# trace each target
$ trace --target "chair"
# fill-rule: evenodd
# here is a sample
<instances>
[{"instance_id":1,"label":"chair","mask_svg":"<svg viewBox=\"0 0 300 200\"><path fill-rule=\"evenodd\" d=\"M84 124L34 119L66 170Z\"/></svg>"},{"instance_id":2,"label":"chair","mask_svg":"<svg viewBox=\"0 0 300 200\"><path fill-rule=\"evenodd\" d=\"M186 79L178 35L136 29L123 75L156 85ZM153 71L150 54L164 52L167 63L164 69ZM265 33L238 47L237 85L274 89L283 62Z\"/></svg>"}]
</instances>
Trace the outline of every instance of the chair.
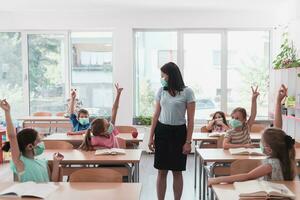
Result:
<instances>
[{"instance_id":1,"label":"chair","mask_svg":"<svg viewBox=\"0 0 300 200\"><path fill-rule=\"evenodd\" d=\"M131 126L116 126L116 128L119 132L120 133L130 133L134 131L138 131L137 130L135 127Z\"/></svg>"},{"instance_id":2,"label":"chair","mask_svg":"<svg viewBox=\"0 0 300 200\"><path fill-rule=\"evenodd\" d=\"M202 126L200 130L201 132L208 133L210 132L207 128L206 126Z\"/></svg>"},{"instance_id":3,"label":"chair","mask_svg":"<svg viewBox=\"0 0 300 200\"><path fill-rule=\"evenodd\" d=\"M65 149L63 150L73 149L73 145L71 143L63 141L46 141L48 140L44 141L45 147L47 149Z\"/></svg>"},{"instance_id":4,"label":"chair","mask_svg":"<svg viewBox=\"0 0 300 200\"><path fill-rule=\"evenodd\" d=\"M265 124L253 124L251 127L250 132L260 133L261 132L266 128L267 128L267 125Z\"/></svg>"},{"instance_id":5,"label":"chair","mask_svg":"<svg viewBox=\"0 0 300 200\"><path fill-rule=\"evenodd\" d=\"M33 116L51 116L53 115L49 112L37 112L33 113Z\"/></svg>"},{"instance_id":6,"label":"chair","mask_svg":"<svg viewBox=\"0 0 300 200\"><path fill-rule=\"evenodd\" d=\"M64 116L65 114L65 112L60 112L56 113L56 116Z\"/></svg>"},{"instance_id":7,"label":"chair","mask_svg":"<svg viewBox=\"0 0 300 200\"><path fill-rule=\"evenodd\" d=\"M216 143L208 142L203 142L205 143L200 143L199 148L217 148L217 144ZM207 128L206 126L202 126L200 130L200 132L204 133L208 133L210 132Z\"/></svg>"},{"instance_id":8,"label":"chair","mask_svg":"<svg viewBox=\"0 0 300 200\"><path fill-rule=\"evenodd\" d=\"M74 172L70 175L69 181L72 182L122 182L122 179L123 177L121 173L113 169L103 168L91 168L87 169L80 169Z\"/></svg>"},{"instance_id":9,"label":"chair","mask_svg":"<svg viewBox=\"0 0 300 200\"><path fill-rule=\"evenodd\" d=\"M247 173L254 169L261 164L261 161L259 160L241 159L243 160L237 160L232 163L231 162L230 171L230 175L234 175L238 174Z\"/></svg>"}]
</instances>

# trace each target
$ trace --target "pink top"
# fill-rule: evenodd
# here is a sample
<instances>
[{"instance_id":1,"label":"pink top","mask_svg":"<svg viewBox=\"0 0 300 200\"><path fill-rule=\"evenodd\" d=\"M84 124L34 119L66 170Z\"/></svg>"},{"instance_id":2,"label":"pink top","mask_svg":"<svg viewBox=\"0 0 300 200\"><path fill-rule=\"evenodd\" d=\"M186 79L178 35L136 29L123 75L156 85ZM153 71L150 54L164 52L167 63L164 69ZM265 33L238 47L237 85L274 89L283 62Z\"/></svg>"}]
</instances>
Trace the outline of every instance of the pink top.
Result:
<instances>
[{"instance_id":1,"label":"pink top","mask_svg":"<svg viewBox=\"0 0 300 200\"><path fill-rule=\"evenodd\" d=\"M119 131L114 127L112 134L108 138L103 136L93 136L91 139L91 143L93 147L104 148L119 148L119 145L116 136L117 135L119 134Z\"/></svg>"}]
</instances>

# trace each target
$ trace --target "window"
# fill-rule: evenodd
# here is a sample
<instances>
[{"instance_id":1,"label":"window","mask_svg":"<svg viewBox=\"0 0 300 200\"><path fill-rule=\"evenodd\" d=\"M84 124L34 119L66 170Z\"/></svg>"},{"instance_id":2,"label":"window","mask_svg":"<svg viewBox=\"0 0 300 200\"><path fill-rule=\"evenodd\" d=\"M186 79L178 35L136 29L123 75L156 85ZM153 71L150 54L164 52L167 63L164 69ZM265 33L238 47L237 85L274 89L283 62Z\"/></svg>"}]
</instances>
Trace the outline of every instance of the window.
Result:
<instances>
[{"instance_id":1,"label":"window","mask_svg":"<svg viewBox=\"0 0 300 200\"><path fill-rule=\"evenodd\" d=\"M84 108L88 109L91 115L103 116L107 116L111 114L111 110L113 99L113 86L112 73L113 69L112 62L112 32L71 32L72 58L72 70L71 87L77 89L80 101L82 101Z\"/></svg>"},{"instance_id":2,"label":"window","mask_svg":"<svg viewBox=\"0 0 300 200\"><path fill-rule=\"evenodd\" d=\"M30 110L30 114L37 112L44 111L51 112L54 114L66 110L65 103L65 86L66 84L64 72L65 70L65 60L64 51L65 53L64 35L58 34L28 34L27 38L28 42L28 56L29 78L29 88Z\"/></svg>"},{"instance_id":3,"label":"window","mask_svg":"<svg viewBox=\"0 0 300 200\"><path fill-rule=\"evenodd\" d=\"M156 93L160 86L160 67L164 64L168 62L177 62L177 32L135 32L135 42L136 46L135 53L136 84L136 95L135 112L136 116L152 116L154 108L155 98Z\"/></svg>"},{"instance_id":4,"label":"window","mask_svg":"<svg viewBox=\"0 0 300 200\"><path fill-rule=\"evenodd\" d=\"M22 53L21 44L21 34L16 32L1 32L0 35L0 78L1 82L0 87L0 99L6 98L12 106L11 111L13 116L19 117L27 113L24 99L23 86L23 75L22 60L21 51Z\"/></svg>"}]
</instances>

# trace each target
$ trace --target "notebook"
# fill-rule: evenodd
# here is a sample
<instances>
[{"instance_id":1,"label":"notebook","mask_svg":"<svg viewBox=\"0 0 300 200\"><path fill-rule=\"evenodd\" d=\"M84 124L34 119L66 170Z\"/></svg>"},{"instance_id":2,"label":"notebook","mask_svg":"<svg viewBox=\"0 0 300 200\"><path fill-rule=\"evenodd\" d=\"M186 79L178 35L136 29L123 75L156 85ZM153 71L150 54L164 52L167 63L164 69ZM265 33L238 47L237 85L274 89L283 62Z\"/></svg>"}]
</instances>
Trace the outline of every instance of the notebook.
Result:
<instances>
[{"instance_id":1,"label":"notebook","mask_svg":"<svg viewBox=\"0 0 300 200\"><path fill-rule=\"evenodd\" d=\"M8 188L0 192L0 196L17 196L22 198L23 197L32 197L44 199L46 198L52 193L59 188L51 183L42 183L28 182L24 182L22 183L18 183L14 184Z\"/></svg>"},{"instance_id":2,"label":"notebook","mask_svg":"<svg viewBox=\"0 0 300 200\"><path fill-rule=\"evenodd\" d=\"M260 150L262 149L256 148L230 148L229 151L231 155L255 155L259 156L266 155Z\"/></svg>"},{"instance_id":3,"label":"notebook","mask_svg":"<svg viewBox=\"0 0 300 200\"><path fill-rule=\"evenodd\" d=\"M213 133L209 133L208 136L211 137L220 137L226 134L226 132L211 132Z\"/></svg>"},{"instance_id":4,"label":"notebook","mask_svg":"<svg viewBox=\"0 0 300 200\"><path fill-rule=\"evenodd\" d=\"M240 182L236 182L233 184L235 189L239 194L240 199L257 199L259 198L268 199L272 198L277 199L295 199L295 194L288 189L285 185L261 180L252 180L250 181Z\"/></svg>"},{"instance_id":5,"label":"notebook","mask_svg":"<svg viewBox=\"0 0 300 200\"><path fill-rule=\"evenodd\" d=\"M123 155L125 154L125 150L124 149L116 148L112 148L110 149L100 149L96 150L95 155Z\"/></svg>"}]
</instances>

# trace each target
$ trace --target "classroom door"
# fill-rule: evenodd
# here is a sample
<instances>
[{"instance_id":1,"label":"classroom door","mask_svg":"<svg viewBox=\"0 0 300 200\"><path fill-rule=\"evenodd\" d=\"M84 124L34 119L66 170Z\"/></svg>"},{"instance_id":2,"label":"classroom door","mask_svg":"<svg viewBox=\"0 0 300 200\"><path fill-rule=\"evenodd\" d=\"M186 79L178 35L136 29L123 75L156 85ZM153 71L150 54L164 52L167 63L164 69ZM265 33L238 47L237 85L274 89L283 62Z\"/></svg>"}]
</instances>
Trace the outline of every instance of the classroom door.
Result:
<instances>
[{"instance_id":1,"label":"classroom door","mask_svg":"<svg viewBox=\"0 0 300 200\"><path fill-rule=\"evenodd\" d=\"M183 53L183 71L185 84L192 88L195 94L196 100L196 108L195 119L200 120L204 120L209 119L211 114L218 110L225 109L222 102L224 98L222 98L223 94L223 89L227 81L221 80L221 71L224 66L222 56L222 32L184 32L181 36L182 40Z\"/></svg>"}]
</instances>

